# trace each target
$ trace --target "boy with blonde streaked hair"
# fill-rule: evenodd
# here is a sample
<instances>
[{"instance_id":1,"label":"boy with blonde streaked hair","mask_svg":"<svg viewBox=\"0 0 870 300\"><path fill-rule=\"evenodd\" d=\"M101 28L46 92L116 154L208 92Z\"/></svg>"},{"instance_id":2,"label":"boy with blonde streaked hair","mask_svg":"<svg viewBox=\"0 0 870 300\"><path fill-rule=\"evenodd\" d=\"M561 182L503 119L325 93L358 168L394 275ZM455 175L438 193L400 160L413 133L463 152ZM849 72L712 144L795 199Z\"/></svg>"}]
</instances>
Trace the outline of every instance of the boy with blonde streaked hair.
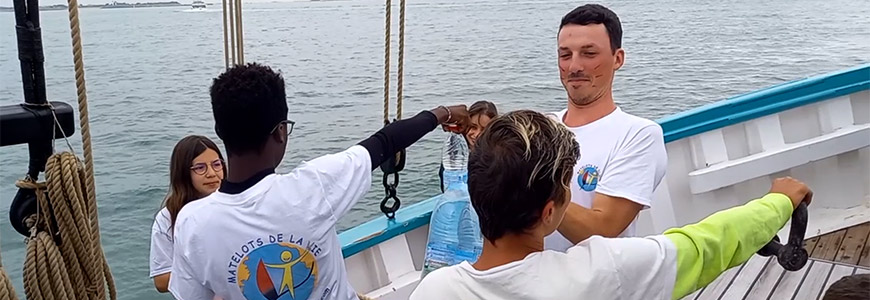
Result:
<instances>
[{"instance_id":1,"label":"boy with blonde streaked hair","mask_svg":"<svg viewBox=\"0 0 870 300\"><path fill-rule=\"evenodd\" d=\"M570 201L570 183L573 168L580 154L579 146L568 129L540 113L529 111L516 111L495 119L479 138L469 158L469 190L472 203L479 217L481 230L485 240L482 254L474 264L466 262L436 270L425 277L411 296L412 300L439 299L679 299L710 283L727 269L742 264L769 241L786 222L797 205L811 200L812 193L805 184L790 178L777 178L768 194L745 205L716 213L696 224L668 230L662 235L639 238L606 238L595 236L585 240L563 252L544 249L544 237L552 233L559 227Z\"/></svg>"}]
</instances>

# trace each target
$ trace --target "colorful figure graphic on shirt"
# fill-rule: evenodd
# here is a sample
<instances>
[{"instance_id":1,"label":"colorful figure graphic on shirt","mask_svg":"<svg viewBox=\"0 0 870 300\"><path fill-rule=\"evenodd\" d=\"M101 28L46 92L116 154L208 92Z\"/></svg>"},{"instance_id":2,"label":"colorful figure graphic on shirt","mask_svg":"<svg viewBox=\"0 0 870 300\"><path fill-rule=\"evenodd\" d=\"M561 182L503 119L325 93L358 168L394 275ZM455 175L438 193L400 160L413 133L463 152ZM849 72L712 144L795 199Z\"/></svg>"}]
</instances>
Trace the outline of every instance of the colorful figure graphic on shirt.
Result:
<instances>
[{"instance_id":1,"label":"colorful figure graphic on shirt","mask_svg":"<svg viewBox=\"0 0 870 300\"><path fill-rule=\"evenodd\" d=\"M585 165L581 170L577 178L578 184L582 190L587 191L591 191L595 190L599 177L599 173L596 167L591 165Z\"/></svg>"},{"instance_id":2,"label":"colorful figure graphic on shirt","mask_svg":"<svg viewBox=\"0 0 870 300\"><path fill-rule=\"evenodd\" d=\"M243 259L239 267L239 285L245 298L249 300L275 300L308 299L316 287L318 271L316 259L309 251L296 244L283 242L263 246L252 251ZM250 270L256 270L253 274Z\"/></svg>"}]
</instances>

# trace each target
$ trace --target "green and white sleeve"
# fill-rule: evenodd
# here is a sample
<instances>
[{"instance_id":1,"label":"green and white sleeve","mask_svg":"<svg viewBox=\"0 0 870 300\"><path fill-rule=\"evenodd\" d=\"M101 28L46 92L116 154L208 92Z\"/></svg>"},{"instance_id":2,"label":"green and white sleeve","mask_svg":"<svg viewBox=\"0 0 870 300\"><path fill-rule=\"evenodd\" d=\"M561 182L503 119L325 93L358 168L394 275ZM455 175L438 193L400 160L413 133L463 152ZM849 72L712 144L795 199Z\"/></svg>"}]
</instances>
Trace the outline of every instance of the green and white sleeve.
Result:
<instances>
[{"instance_id":1,"label":"green and white sleeve","mask_svg":"<svg viewBox=\"0 0 870 300\"><path fill-rule=\"evenodd\" d=\"M785 194L772 193L741 206L718 212L697 223L665 231L664 236L672 241L677 250L677 270L672 299L679 299L707 285L717 278L724 271L745 262L771 239L788 221L793 210L793 204Z\"/></svg>"}]
</instances>

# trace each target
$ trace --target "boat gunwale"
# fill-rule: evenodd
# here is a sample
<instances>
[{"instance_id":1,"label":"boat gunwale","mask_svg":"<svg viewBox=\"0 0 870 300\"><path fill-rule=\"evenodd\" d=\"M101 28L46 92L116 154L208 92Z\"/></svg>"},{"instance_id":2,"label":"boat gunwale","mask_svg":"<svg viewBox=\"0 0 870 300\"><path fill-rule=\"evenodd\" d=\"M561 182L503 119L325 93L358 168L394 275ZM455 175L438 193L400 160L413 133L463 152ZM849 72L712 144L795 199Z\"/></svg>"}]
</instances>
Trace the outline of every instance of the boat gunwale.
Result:
<instances>
[{"instance_id":1,"label":"boat gunwale","mask_svg":"<svg viewBox=\"0 0 870 300\"><path fill-rule=\"evenodd\" d=\"M862 91L870 90L870 63L859 66L779 84L712 103L655 120L663 129L665 143L667 143L754 119L774 114L794 108ZM342 246L342 251L345 258L352 256L378 244L411 231L428 224L438 195L409 206L396 212L394 221L381 216L351 228L339 234L339 240Z\"/></svg>"}]
</instances>

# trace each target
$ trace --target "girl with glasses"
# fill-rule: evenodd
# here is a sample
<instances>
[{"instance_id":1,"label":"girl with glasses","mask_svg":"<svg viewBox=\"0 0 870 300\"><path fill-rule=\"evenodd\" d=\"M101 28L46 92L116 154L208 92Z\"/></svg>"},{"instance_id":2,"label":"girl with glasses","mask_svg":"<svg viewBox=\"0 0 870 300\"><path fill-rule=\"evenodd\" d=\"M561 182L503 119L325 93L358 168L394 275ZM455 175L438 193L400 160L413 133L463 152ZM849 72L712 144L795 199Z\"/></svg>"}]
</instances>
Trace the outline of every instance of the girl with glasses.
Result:
<instances>
[{"instance_id":1,"label":"girl with glasses","mask_svg":"<svg viewBox=\"0 0 870 300\"><path fill-rule=\"evenodd\" d=\"M168 286L172 264L173 246L173 228L179 212L187 203L204 197L214 192L219 188L225 173L224 159L217 145L205 136L192 135L184 138L177 143L171 155L170 164L170 189L162 205L162 209L157 214L152 227L150 257L150 276L153 280L157 290L162 293L168 291Z\"/></svg>"}]
</instances>

